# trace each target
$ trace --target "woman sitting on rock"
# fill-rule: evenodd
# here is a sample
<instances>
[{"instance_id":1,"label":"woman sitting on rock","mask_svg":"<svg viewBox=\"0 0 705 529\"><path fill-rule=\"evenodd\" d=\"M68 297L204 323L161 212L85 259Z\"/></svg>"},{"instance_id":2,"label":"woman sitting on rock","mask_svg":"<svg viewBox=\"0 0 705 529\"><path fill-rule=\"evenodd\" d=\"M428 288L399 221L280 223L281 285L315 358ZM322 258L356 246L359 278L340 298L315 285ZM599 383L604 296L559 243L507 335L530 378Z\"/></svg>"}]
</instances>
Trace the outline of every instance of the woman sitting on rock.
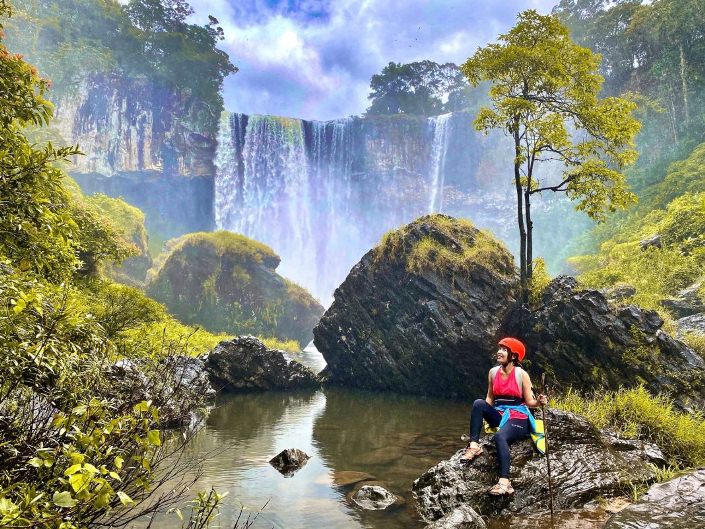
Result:
<instances>
[{"instance_id":1,"label":"woman sitting on rock","mask_svg":"<svg viewBox=\"0 0 705 529\"><path fill-rule=\"evenodd\" d=\"M488 491L492 495L509 495L514 493L509 477L510 459L509 445L530 435L534 428L534 419L528 408L545 405L547 400L545 395L534 396L529 375L519 366L525 355L525 345L515 338L502 338L495 358L500 365L490 370L488 377L488 389L486 399L477 399L473 405L470 424L470 441L460 461L470 461L483 453L483 449L479 444L480 433L484 418L491 428L500 428L494 437L500 466L499 482Z\"/></svg>"}]
</instances>

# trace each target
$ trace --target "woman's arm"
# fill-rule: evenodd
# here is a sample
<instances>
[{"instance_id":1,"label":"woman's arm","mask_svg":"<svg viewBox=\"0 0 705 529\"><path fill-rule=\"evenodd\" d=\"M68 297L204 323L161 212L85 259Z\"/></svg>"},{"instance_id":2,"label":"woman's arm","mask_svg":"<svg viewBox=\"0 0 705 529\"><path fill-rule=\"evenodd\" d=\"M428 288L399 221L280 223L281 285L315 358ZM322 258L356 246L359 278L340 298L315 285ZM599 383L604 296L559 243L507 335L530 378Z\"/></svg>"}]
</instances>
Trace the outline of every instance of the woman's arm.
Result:
<instances>
[{"instance_id":1,"label":"woman's arm","mask_svg":"<svg viewBox=\"0 0 705 529\"><path fill-rule=\"evenodd\" d=\"M486 399L485 399L488 404L492 406L494 405L494 397L492 387L492 376L491 378L492 369L488 374L488 389Z\"/></svg>"},{"instance_id":2,"label":"woman's arm","mask_svg":"<svg viewBox=\"0 0 705 529\"><path fill-rule=\"evenodd\" d=\"M523 397L525 404L529 407L539 407L544 405L548 402L545 396L541 394L536 398L534 395L532 384L529 376L527 372L522 369L522 385Z\"/></svg>"}]
</instances>

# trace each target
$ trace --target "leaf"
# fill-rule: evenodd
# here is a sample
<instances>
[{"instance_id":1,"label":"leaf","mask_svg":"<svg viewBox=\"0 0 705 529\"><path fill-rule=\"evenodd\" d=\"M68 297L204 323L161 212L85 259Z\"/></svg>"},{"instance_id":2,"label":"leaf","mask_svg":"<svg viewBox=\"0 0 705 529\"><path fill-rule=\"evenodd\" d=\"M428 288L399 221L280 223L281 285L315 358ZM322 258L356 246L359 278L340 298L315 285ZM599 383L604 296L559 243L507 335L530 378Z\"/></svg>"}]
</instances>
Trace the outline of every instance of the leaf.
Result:
<instances>
[{"instance_id":1,"label":"leaf","mask_svg":"<svg viewBox=\"0 0 705 529\"><path fill-rule=\"evenodd\" d=\"M149 407L149 403L146 401L141 401L140 403L136 404L133 408L135 412L139 413L148 411Z\"/></svg>"},{"instance_id":2,"label":"leaf","mask_svg":"<svg viewBox=\"0 0 705 529\"><path fill-rule=\"evenodd\" d=\"M120 456L116 456L114 460L115 467L119 470L122 469L124 463L124 459Z\"/></svg>"},{"instance_id":3,"label":"leaf","mask_svg":"<svg viewBox=\"0 0 705 529\"><path fill-rule=\"evenodd\" d=\"M82 490L90 483L91 479L89 475L81 473L72 475L69 479L69 482L74 491L78 492Z\"/></svg>"},{"instance_id":4,"label":"leaf","mask_svg":"<svg viewBox=\"0 0 705 529\"><path fill-rule=\"evenodd\" d=\"M75 464L66 469L64 473L65 476L70 476L80 471L82 466L80 463L79 464Z\"/></svg>"},{"instance_id":5,"label":"leaf","mask_svg":"<svg viewBox=\"0 0 705 529\"><path fill-rule=\"evenodd\" d=\"M161 446L161 441L160 432L157 430L150 430L147 435L148 440L152 445L157 446Z\"/></svg>"},{"instance_id":6,"label":"leaf","mask_svg":"<svg viewBox=\"0 0 705 529\"><path fill-rule=\"evenodd\" d=\"M36 468L42 467L44 464L44 460L38 457L32 457L28 462L28 464Z\"/></svg>"},{"instance_id":7,"label":"leaf","mask_svg":"<svg viewBox=\"0 0 705 529\"><path fill-rule=\"evenodd\" d=\"M125 492L119 491L118 490L117 495L121 502L124 506L127 506L135 502L132 500Z\"/></svg>"},{"instance_id":8,"label":"leaf","mask_svg":"<svg viewBox=\"0 0 705 529\"><path fill-rule=\"evenodd\" d=\"M67 491L61 492L55 492L53 496L52 500L54 504L60 507L66 508L70 508L75 506L77 502L72 498L71 493Z\"/></svg>"}]
</instances>

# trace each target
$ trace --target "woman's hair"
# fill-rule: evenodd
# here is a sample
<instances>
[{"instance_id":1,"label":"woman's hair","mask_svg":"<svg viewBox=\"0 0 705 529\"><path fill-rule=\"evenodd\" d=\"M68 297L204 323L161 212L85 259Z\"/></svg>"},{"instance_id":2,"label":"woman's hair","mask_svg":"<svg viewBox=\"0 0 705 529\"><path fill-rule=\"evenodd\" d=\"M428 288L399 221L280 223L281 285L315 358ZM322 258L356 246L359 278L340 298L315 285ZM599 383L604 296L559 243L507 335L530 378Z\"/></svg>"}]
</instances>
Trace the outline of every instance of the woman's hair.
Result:
<instances>
[{"instance_id":1,"label":"woman's hair","mask_svg":"<svg viewBox=\"0 0 705 529\"><path fill-rule=\"evenodd\" d=\"M511 359L512 363L516 366L523 367L520 360L519 361L519 356L517 353L511 352L510 351Z\"/></svg>"}]
</instances>

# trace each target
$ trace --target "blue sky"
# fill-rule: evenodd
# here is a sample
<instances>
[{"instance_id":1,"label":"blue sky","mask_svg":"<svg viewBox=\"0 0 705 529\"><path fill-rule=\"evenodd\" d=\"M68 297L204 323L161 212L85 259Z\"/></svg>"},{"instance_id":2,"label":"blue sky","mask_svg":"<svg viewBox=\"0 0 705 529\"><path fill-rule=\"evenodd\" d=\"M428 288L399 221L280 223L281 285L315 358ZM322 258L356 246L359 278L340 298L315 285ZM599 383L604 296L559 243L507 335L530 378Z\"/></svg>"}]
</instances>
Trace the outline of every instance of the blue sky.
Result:
<instances>
[{"instance_id":1,"label":"blue sky","mask_svg":"<svg viewBox=\"0 0 705 529\"><path fill-rule=\"evenodd\" d=\"M490 42L513 25L518 12L531 7L547 14L557 0L451 0L447 1L399 0L190 0L196 14L191 18L194 23L204 24L209 14L217 17L225 31L225 40L219 45L241 71L225 80L224 91L226 110L251 114L270 114L324 120L362 113L367 108L370 76L380 71L389 62L409 62L426 59L442 62L462 63L480 46Z\"/></svg>"}]
</instances>

